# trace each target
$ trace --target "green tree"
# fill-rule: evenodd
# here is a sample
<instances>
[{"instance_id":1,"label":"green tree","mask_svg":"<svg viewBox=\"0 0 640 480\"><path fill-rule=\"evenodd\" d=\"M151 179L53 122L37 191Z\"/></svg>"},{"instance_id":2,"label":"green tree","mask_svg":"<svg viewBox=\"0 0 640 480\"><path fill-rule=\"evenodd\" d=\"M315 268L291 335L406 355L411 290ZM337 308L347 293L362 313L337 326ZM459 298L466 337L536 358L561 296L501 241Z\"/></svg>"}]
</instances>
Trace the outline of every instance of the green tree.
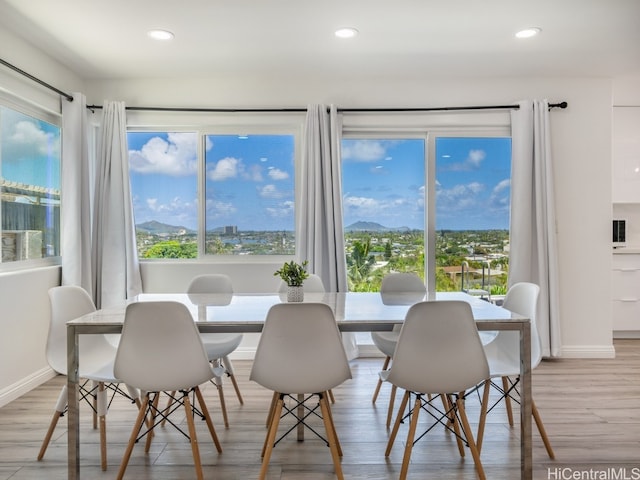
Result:
<instances>
[{"instance_id":1,"label":"green tree","mask_svg":"<svg viewBox=\"0 0 640 480\"><path fill-rule=\"evenodd\" d=\"M389 241L387 241L385 245L384 256L385 260L389 261L391 259L392 255L392 249L391 242Z\"/></svg>"},{"instance_id":2,"label":"green tree","mask_svg":"<svg viewBox=\"0 0 640 480\"><path fill-rule=\"evenodd\" d=\"M193 243L181 243L176 240L170 240L157 243L148 249L144 254L144 258L197 258L197 244Z\"/></svg>"},{"instance_id":3,"label":"green tree","mask_svg":"<svg viewBox=\"0 0 640 480\"><path fill-rule=\"evenodd\" d=\"M375 262L375 258L371 253L371 248L370 237L366 237L363 241L357 240L353 241L352 250L346 259L347 263L347 269L349 284L350 291L369 291L361 289L368 283L369 275Z\"/></svg>"}]
</instances>

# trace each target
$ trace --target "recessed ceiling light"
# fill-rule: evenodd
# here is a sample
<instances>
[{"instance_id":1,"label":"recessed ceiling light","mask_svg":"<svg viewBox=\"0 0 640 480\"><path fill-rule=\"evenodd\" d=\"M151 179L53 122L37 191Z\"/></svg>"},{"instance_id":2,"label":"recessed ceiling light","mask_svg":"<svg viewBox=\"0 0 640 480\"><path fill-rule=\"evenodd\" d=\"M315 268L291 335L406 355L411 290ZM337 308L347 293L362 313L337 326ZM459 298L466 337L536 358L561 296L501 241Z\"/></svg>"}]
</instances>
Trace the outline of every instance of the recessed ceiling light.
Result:
<instances>
[{"instance_id":1,"label":"recessed ceiling light","mask_svg":"<svg viewBox=\"0 0 640 480\"><path fill-rule=\"evenodd\" d=\"M541 28L537 27L532 27L521 30L514 35L518 38L528 38L533 37L537 35L541 32Z\"/></svg>"},{"instance_id":2,"label":"recessed ceiling light","mask_svg":"<svg viewBox=\"0 0 640 480\"><path fill-rule=\"evenodd\" d=\"M174 38L174 34L171 32L167 30L158 29L154 29L147 32L147 35L151 38L158 40L170 40Z\"/></svg>"},{"instance_id":3,"label":"recessed ceiling light","mask_svg":"<svg viewBox=\"0 0 640 480\"><path fill-rule=\"evenodd\" d=\"M351 38L355 37L358 33L358 30L352 27L343 27L345 28L340 28L335 31L335 36L339 37L340 38Z\"/></svg>"}]
</instances>

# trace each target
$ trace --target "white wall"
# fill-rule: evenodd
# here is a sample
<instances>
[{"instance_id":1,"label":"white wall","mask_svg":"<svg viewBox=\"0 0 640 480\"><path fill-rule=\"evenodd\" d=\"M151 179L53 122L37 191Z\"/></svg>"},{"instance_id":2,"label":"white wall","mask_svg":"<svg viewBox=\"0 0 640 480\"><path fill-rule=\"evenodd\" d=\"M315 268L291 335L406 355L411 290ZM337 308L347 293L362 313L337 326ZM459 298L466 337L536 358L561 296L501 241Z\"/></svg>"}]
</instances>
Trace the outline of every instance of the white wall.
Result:
<instances>
[{"instance_id":1,"label":"white wall","mask_svg":"<svg viewBox=\"0 0 640 480\"><path fill-rule=\"evenodd\" d=\"M140 79L132 81L91 81L87 83L87 95L91 102L101 103L104 98L123 100L130 106L231 106L303 107L313 102L334 103L341 107L486 105L491 104L510 104L525 98L547 98L553 102L567 100L569 108L552 112L552 134L556 184L560 277L560 301L564 356L613 356L611 326L610 285L611 248L610 241L611 198L611 178L610 163L612 82L607 79L573 78L535 78L406 79L399 75L397 81L379 80L375 78L323 79L304 78L302 73L300 78L218 78L179 80L173 79ZM175 267L166 264L167 275L172 276Z\"/></svg>"},{"instance_id":2,"label":"white wall","mask_svg":"<svg viewBox=\"0 0 640 480\"><path fill-rule=\"evenodd\" d=\"M11 273L0 273L0 407L53 376L45 357L45 346L49 317L49 306L47 289L60 283L60 267L51 267L32 270L23 270ZM67 92L83 91L83 83L81 79L63 66L46 57L22 40L0 28L0 58L58 88ZM0 89L27 100L56 113L60 112L61 96L0 65Z\"/></svg>"}]
</instances>

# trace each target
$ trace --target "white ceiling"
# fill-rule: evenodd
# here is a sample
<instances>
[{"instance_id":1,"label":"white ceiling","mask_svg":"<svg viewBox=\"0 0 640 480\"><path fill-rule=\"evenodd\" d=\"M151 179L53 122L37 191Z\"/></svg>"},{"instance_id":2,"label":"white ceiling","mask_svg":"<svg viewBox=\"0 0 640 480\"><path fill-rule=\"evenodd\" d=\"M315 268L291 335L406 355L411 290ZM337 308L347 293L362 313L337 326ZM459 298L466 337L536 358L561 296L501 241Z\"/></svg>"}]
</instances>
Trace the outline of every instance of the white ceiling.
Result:
<instances>
[{"instance_id":1,"label":"white ceiling","mask_svg":"<svg viewBox=\"0 0 640 480\"><path fill-rule=\"evenodd\" d=\"M203 77L221 75L277 75L282 77L321 74L338 75L345 78L383 77L538 76L620 76L640 72L640 0L324 0L315 2L301 0L0 0L0 23L65 64L83 78ZM176 33L172 42L153 42L145 33L151 28L164 28ZM350 41L333 37L333 31L340 26L355 26L361 33ZM524 40L514 38L514 32L531 25L543 28L539 37Z\"/></svg>"}]
</instances>

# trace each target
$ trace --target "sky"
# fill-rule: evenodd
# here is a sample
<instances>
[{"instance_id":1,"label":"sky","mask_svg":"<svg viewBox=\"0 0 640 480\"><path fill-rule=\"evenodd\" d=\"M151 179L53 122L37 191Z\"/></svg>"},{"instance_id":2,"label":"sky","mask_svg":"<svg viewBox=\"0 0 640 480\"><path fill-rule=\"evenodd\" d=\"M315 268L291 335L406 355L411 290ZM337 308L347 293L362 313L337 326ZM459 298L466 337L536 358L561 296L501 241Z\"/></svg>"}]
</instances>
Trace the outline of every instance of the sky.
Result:
<instances>
[{"instance_id":1,"label":"sky","mask_svg":"<svg viewBox=\"0 0 640 480\"><path fill-rule=\"evenodd\" d=\"M207 137L204 147L206 163L206 229L235 225L241 230L294 230L294 138L288 135L216 135ZM344 226L360 221L376 222L386 227L424 229L425 157L425 139L349 139L342 140ZM509 138L464 138L438 137L436 141L436 229L507 229L509 222L510 166L511 145ZM188 132L172 133L130 132L128 136L132 191L137 224L152 220L196 230L197 226L198 199L197 190L197 134Z\"/></svg>"},{"instance_id":2,"label":"sky","mask_svg":"<svg viewBox=\"0 0 640 480\"><path fill-rule=\"evenodd\" d=\"M56 189L60 189L60 160L61 146L60 127L50 124L5 107L0 107L0 176L6 180L36 186L42 186Z\"/></svg>"}]
</instances>

